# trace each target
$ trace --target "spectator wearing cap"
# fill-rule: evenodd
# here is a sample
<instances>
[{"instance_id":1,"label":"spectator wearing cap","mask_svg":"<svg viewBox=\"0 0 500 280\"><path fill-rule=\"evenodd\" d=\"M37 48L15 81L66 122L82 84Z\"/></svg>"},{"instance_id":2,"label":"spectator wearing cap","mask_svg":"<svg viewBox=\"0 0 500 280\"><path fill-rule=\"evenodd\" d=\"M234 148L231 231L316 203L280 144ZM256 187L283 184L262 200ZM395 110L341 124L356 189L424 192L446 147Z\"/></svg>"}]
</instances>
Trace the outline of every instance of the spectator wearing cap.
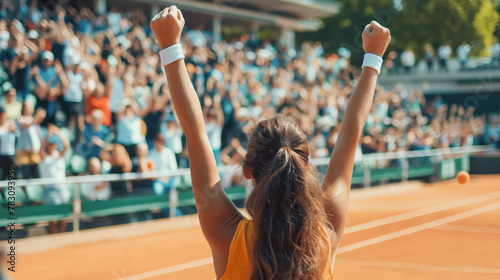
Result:
<instances>
[{"instance_id":1,"label":"spectator wearing cap","mask_svg":"<svg viewBox=\"0 0 500 280\"><path fill-rule=\"evenodd\" d=\"M68 69L65 74L64 70L60 76L62 85L64 110L67 118L66 125L72 132L76 122L78 130L78 135L81 135L84 128L84 111L83 88L84 75L80 65L81 60L79 55L74 55L72 59L72 63L67 67Z\"/></svg>"},{"instance_id":2,"label":"spectator wearing cap","mask_svg":"<svg viewBox=\"0 0 500 280\"><path fill-rule=\"evenodd\" d=\"M100 109L95 109L90 113L91 123L87 124L83 132L83 152L86 158L89 159L93 157L98 157L101 150L104 147L106 139L109 137L110 133L109 128L103 125L103 113Z\"/></svg>"},{"instance_id":3,"label":"spectator wearing cap","mask_svg":"<svg viewBox=\"0 0 500 280\"><path fill-rule=\"evenodd\" d=\"M1 171L0 176L0 180L7 180L9 172L9 168L14 165L15 145L17 127L14 121L8 119L7 113L3 107L0 107L0 167Z\"/></svg>"},{"instance_id":4,"label":"spectator wearing cap","mask_svg":"<svg viewBox=\"0 0 500 280\"><path fill-rule=\"evenodd\" d=\"M34 92L37 99L37 108L43 108L46 112L46 117L42 124L44 127L49 123L54 123L57 109L57 99L61 92L61 88L59 75L64 71L60 63L54 63L54 55L49 50L42 53L42 67L33 67L33 75L35 84L35 88Z\"/></svg>"},{"instance_id":5,"label":"spectator wearing cap","mask_svg":"<svg viewBox=\"0 0 500 280\"><path fill-rule=\"evenodd\" d=\"M9 82L3 84L2 88L5 93L5 99L3 103L3 106L6 113L8 119L15 120L21 116L22 108L22 103L16 100L17 94L16 95L16 90Z\"/></svg>"},{"instance_id":6,"label":"spectator wearing cap","mask_svg":"<svg viewBox=\"0 0 500 280\"><path fill-rule=\"evenodd\" d=\"M175 155L173 151L164 145L165 141L163 136L160 132L155 138L153 143L155 148L151 150L148 157L153 160L154 171L174 171L178 169L178 167ZM160 195L174 187L178 178L166 177L160 177L155 180L154 185L154 190L155 194Z\"/></svg>"},{"instance_id":7,"label":"spectator wearing cap","mask_svg":"<svg viewBox=\"0 0 500 280\"><path fill-rule=\"evenodd\" d=\"M49 124L47 134L41 145L40 152L41 161L40 166L40 178L50 178L54 179L54 183L43 187L45 204L53 204L57 205L70 203L70 193L68 187L60 182L66 178L66 164L63 157L70 144L66 137L60 133L59 128L52 124ZM49 226L49 233L64 232L66 229L66 222L62 220L60 221L50 221ZM59 152L58 150L58 140L62 141L63 147Z\"/></svg>"}]
</instances>

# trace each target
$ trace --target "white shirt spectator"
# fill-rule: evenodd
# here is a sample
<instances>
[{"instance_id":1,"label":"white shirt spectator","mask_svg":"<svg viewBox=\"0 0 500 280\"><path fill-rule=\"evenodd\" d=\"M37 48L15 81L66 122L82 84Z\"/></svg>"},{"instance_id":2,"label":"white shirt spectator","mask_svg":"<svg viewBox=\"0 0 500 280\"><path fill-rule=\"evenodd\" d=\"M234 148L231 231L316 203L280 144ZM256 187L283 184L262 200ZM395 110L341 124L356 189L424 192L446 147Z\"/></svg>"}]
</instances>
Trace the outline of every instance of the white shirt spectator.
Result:
<instances>
[{"instance_id":1,"label":"white shirt spectator","mask_svg":"<svg viewBox=\"0 0 500 280\"><path fill-rule=\"evenodd\" d=\"M41 132L40 128L38 124L32 124L27 128L22 128L22 124L33 123L33 116L22 116L17 119L18 124L18 128L19 134L16 148L18 152L19 151L24 151L39 152L41 145Z\"/></svg>"},{"instance_id":2,"label":"white shirt spectator","mask_svg":"<svg viewBox=\"0 0 500 280\"><path fill-rule=\"evenodd\" d=\"M3 50L7 49L8 47L8 41L10 37L10 33L6 30L2 31L0 31L0 49Z\"/></svg>"},{"instance_id":3,"label":"white shirt spectator","mask_svg":"<svg viewBox=\"0 0 500 280\"><path fill-rule=\"evenodd\" d=\"M217 150L221 148L221 139L222 127L218 126L216 121L211 121L213 122L206 123L206 129L209 140L210 143L213 150Z\"/></svg>"},{"instance_id":4,"label":"white shirt spectator","mask_svg":"<svg viewBox=\"0 0 500 280\"><path fill-rule=\"evenodd\" d=\"M451 56L452 52L452 48L448 45L445 46L443 45L438 48L438 57L441 59L447 59Z\"/></svg>"},{"instance_id":5,"label":"white shirt spectator","mask_svg":"<svg viewBox=\"0 0 500 280\"><path fill-rule=\"evenodd\" d=\"M401 62L402 66L411 67L415 65L415 57L413 52L409 50L405 50L401 55Z\"/></svg>"},{"instance_id":6,"label":"white shirt spectator","mask_svg":"<svg viewBox=\"0 0 500 280\"><path fill-rule=\"evenodd\" d=\"M83 99L83 93L81 85L83 81L84 77L83 74L79 73L75 74L72 70L69 70L67 74L68 80L70 81L63 98L65 102L81 102Z\"/></svg>"},{"instance_id":7,"label":"white shirt spectator","mask_svg":"<svg viewBox=\"0 0 500 280\"><path fill-rule=\"evenodd\" d=\"M468 55L471 49L469 44L461 44L457 49L457 53L460 61L466 61L468 59Z\"/></svg>"},{"instance_id":8,"label":"white shirt spectator","mask_svg":"<svg viewBox=\"0 0 500 280\"><path fill-rule=\"evenodd\" d=\"M117 130L116 141L123 145L132 145L141 143L145 142L145 136L141 132L141 118L134 115L133 119L129 119L125 116L122 116L118 122L117 126Z\"/></svg>"},{"instance_id":9,"label":"white shirt spectator","mask_svg":"<svg viewBox=\"0 0 500 280\"><path fill-rule=\"evenodd\" d=\"M177 170L178 168L176 158L174 152L170 149L166 147L163 147L160 152L156 149L152 149L149 154L148 157L154 161L154 170L157 171L166 171Z\"/></svg>"},{"instance_id":10,"label":"white shirt spectator","mask_svg":"<svg viewBox=\"0 0 500 280\"><path fill-rule=\"evenodd\" d=\"M492 57L497 58L499 58L500 56L500 43L496 42L498 43L495 43L492 47Z\"/></svg>"},{"instance_id":11,"label":"white shirt spectator","mask_svg":"<svg viewBox=\"0 0 500 280\"><path fill-rule=\"evenodd\" d=\"M202 31L198 30L191 30L187 32L187 36L194 46L198 47L202 47L206 46L207 42L207 41Z\"/></svg>"},{"instance_id":12,"label":"white shirt spectator","mask_svg":"<svg viewBox=\"0 0 500 280\"><path fill-rule=\"evenodd\" d=\"M170 149L176 154L180 154L182 151L182 137L183 133L181 129L178 128L173 130L169 129L166 123L164 123L162 127L163 135L165 139L165 146Z\"/></svg>"},{"instance_id":13,"label":"white shirt spectator","mask_svg":"<svg viewBox=\"0 0 500 280\"><path fill-rule=\"evenodd\" d=\"M46 154L43 160L39 166L41 178L53 178L58 179L62 182L66 176L66 164L64 160L60 155L58 151L54 151L52 155ZM44 186L45 203L52 204L58 204L69 203L70 199L70 193L67 186L62 183L57 184Z\"/></svg>"},{"instance_id":14,"label":"white shirt spectator","mask_svg":"<svg viewBox=\"0 0 500 280\"><path fill-rule=\"evenodd\" d=\"M118 78L113 78L112 85L110 100L110 106L111 110L114 114L118 112L123 98L124 84L122 80Z\"/></svg>"},{"instance_id":15,"label":"white shirt spectator","mask_svg":"<svg viewBox=\"0 0 500 280\"><path fill-rule=\"evenodd\" d=\"M51 155L46 154L43 160L40 165L40 173L42 178L51 178L64 179L66 176L66 164L63 158L60 156L58 151L53 151L55 152Z\"/></svg>"},{"instance_id":16,"label":"white shirt spectator","mask_svg":"<svg viewBox=\"0 0 500 280\"><path fill-rule=\"evenodd\" d=\"M10 131L9 129L10 123L8 123L7 128L4 128L0 127L0 156L11 156L15 154L15 143L16 137L15 133Z\"/></svg>"},{"instance_id":17,"label":"white shirt spectator","mask_svg":"<svg viewBox=\"0 0 500 280\"><path fill-rule=\"evenodd\" d=\"M274 106L280 105L284 97L285 99L286 93L287 93L285 89L279 87L275 87L270 90L271 97L271 101Z\"/></svg>"},{"instance_id":18,"label":"white shirt spectator","mask_svg":"<svg viewBox=\"0 0 500 280\"><path fill-rule=\"evenodd\" d=\"M96 191L95 188L102 185L102 182L88 182L86 183L82 183L82 190L83 194L87 200L95 201L98 200L109 200L111 195L111 190L109 184L107 184L107 187Z\"/></svg>"},{"instance_id":19,"label":"white shirt spectator","mask_svg":"<svg viewBox=\"0 0 500 280\"><path fill-rule=\"evenodd\" d=\"M108 25L115 36L116 35L120 32L120 23L122 18L120 13L118 12L111 12L107 14Z\"/></svg>"}]
</instances>

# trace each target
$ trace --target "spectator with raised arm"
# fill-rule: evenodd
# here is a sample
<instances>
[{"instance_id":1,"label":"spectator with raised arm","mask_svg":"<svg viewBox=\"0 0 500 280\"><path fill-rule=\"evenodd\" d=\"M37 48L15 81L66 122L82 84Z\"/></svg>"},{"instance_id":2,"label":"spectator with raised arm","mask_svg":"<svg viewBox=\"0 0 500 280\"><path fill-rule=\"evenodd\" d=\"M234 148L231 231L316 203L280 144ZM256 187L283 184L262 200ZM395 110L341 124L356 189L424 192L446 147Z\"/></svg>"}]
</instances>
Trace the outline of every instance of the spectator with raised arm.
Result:
<instances>
[{"instance_id":1,"label":"spectator with raised arm","mask_svg":"<svg viewBox=\"0 0 500 280\"><path fill-rule=\"evenodd\" d=\"M66 125L72 132L76 126L77 135L80 136L84 129L85 122L84 117L84 105L83 89L84 75L80 66L81 60L80 55L76 54L71 58L71 63L68 67L66 72L62 71L60 75L62 87L64 105L64 109L66 116Z\"/></svg>"},{"instance_id":2,"label":"spectator with raised arm","mask_svg":"<svg viewBox=\"0 0 500 280\"><path fill-rule=\"evenodd\" d=\"M32 73L36 85L34 92L37 99L37 108L43 108L47 113L46 118L42 123L43 127L50 123L54 124L57 108L57 99L61 93L60 79L59 76L63 70L60 62L54 63L54 54L48 50L42 53L42 67L34 67Z\"/></svg>"},{"instance_id":3,"label":"spectator with raised arm","mask_svg":"<svg viewBox=\"0 0 500 280\"><path fill-rule=\"evenodd\" d=\"M52 124L49 124L47 134L41 145L40 152L41 163L40 164L40 177L53 179L55 183L43 186L44 198L45 204L66 204L70 203L70 193L68 188L69 187L62 183L66 176L66 164L63 158L70 144L66 137L60 133L59 128ZM62 220L60 221L50 221L49 226L49 233L64 232L66 231L66 221ZM63 148L58 152L58 142L62 140Z\"/></svg>"},{"instance_id":4,"label":"spectator with raised arm","mask_svg":"<svg viewBox=\"0 0 500 280\"><path fill-rule=\"evenodd\" d=\"M145 142L145 137L146 131L144 131L145 125L142 119L146 113L145 110L140 110L137 105L133 98L123 99L122 105L118 113L117 117L116 138L116 142L124 146L130 158L135 157L136 153L136 145Z\"/></svg>"},{"instance_id":5,"label":"spectator with raised arm","mask_svg":"<svg viewBox=\"0 0 500 280\"><path fill-rule=\"evenodd\" d=\"M22 178L25 179L37 178L39 173L37 165L41 162L40 156L41 140L42 136L41 132L40 125L45 118L46 114L45 110L41 108L34 112L33 105L26 101L24 101L22 109L22 115L17 120L19 135L17 140L15 161L16 166L20 167Z\"/></svg>"}]
</instances>

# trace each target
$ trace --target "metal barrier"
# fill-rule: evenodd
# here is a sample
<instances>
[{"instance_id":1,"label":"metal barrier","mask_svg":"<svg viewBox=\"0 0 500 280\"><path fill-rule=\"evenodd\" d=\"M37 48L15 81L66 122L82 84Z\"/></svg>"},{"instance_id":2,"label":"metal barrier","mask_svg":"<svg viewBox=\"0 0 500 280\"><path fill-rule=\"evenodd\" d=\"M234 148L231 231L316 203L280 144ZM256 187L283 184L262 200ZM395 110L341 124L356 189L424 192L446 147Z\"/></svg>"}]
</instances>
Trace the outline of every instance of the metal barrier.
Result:
<instances>
[{"instance_id":1,"label":"metal barrier","mask_svg":"<svg viewBox=\"0 0 500 280\"><path fill-rule=\"evenodd\" d=\"M468 170L468 156L472 153L494 151L494 146L469 146L453 148L418 151L411 151L368 154L354 160L357 168L361 167L364 171L353 174L353 184L357 184L362 183L364 187L369 187L372 181L376 181L383 177L379 175L387 173L385 177L392 179L400 177L401 181L406 181L411 177L418 177L422 175L428 175L428 170L420 173L417 169L413 170L409 164L409 158L420 158L427 157L431 158L433 163L445 162L441 165L436 169L440 172L438 175L435 167L429 167L435 172L438 178L443 179L453 177L455 172L455 165L450 160L443 161L446 156L461 156L461 163L459 166L463 169ZM51 178L44 178L24 180L15 180L15 186L22 186L64 184L75 184L74 198L72 204L73 231L78 231L82 212L82 202L80 196L81 191L80 184L94 182L107 182L137 180L141 180L162 177L185 176L190 175L190 169L181 169L174 171L156 171L137 173L74 176L59 180ZM394 172L394 169L373 169L366 163L396 159L401 160L401 171ZM168 205L171 217L175 216L175 210L178 205L179 198L178 193L176 188L172 188L168 196ZM241 167L237 165L235 166L220 166L218 171L222 174L227 173L236 173ZM310 161L319 168L328 165L330 158L323 158L313 159ZM0 189L7 187L10 181L0 181ZM250 191L248 186L245 191L245 199Z\"/></svg>"}]
</instances>

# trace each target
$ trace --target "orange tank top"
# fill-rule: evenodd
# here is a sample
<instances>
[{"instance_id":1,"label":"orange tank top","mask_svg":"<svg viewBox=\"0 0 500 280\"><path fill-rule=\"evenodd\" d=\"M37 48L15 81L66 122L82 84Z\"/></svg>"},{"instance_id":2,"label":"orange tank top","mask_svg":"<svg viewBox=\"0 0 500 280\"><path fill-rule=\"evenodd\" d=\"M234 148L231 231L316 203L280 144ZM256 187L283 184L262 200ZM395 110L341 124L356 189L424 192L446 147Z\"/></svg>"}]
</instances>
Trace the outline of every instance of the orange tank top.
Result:
<instances>
[{"instance_id":1,"label":"orange tank top","mask_svg":"<svg viewBox=\"0 0 500 280\"><path fill-rule=\"evenodd\" d=\"M252 267L250 258L254 241L254 233L252 221L244 217L239 223L230 245L227 265L225 273L219 280L232 280L251 279ZM331 258L327 257L327 262L320 267L324 280L332 280L333 278L331 262ZM323 226L321 226L322 234L328 244L328 257L331 256L331 244L328 235Z\"/></svg>"}]
</instances>

